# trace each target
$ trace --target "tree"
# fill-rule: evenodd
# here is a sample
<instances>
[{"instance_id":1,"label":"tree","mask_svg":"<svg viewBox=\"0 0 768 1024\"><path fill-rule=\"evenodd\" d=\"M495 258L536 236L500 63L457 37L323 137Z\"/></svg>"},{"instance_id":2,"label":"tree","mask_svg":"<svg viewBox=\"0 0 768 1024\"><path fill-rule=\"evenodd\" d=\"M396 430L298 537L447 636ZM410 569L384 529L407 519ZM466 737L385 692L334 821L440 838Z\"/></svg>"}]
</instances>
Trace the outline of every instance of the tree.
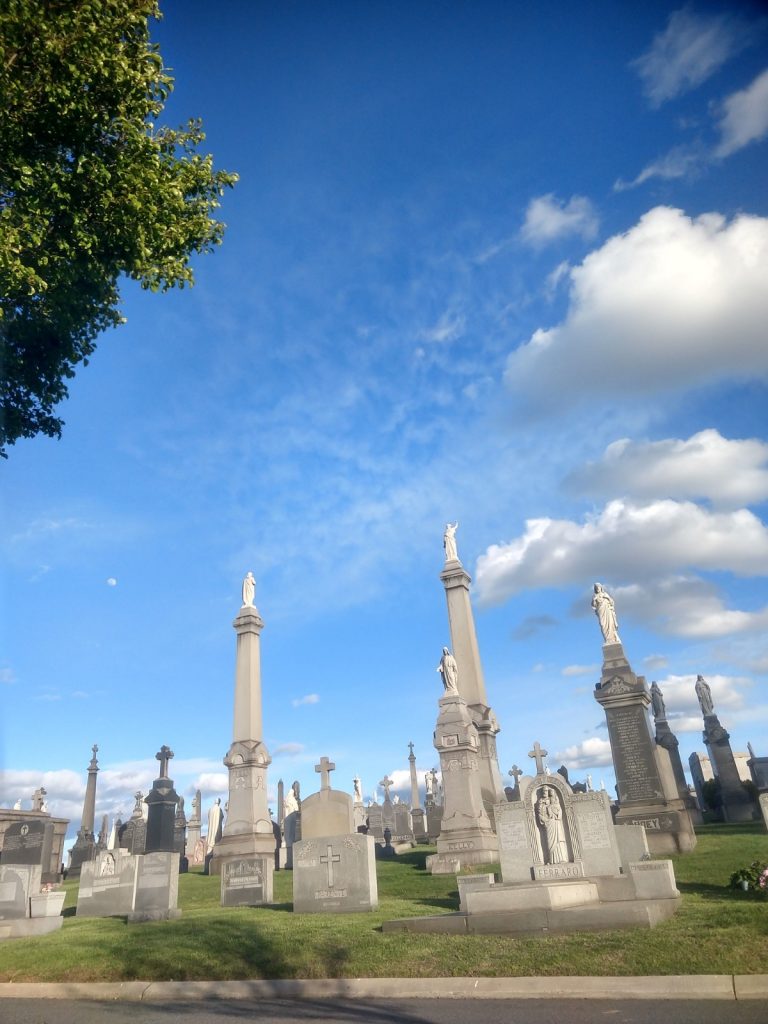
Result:
<instances>
[{"instance_id":1,"label":"tree","mask_svg":"<svg viewBox=\"0 0 768 1024\"><path fill-rule=\"evenodd\" d=\"M102 331L121 323L118 283L123 274L155 292L194 283L191 255L211 251L222 240L224 225L211 217L225 189L234 185L237 175L213 170L212 157L196 152L204 137L199 120L177 129L155 125L174 83L150 37L150 21L161 17L156 0L5 0L0 6L0 378L3 384L0 414L0 454L7 457L6 446L39 433L60 437L63 421L53 413L79 363L87 364Z\"/></svg>"}]
</instances>

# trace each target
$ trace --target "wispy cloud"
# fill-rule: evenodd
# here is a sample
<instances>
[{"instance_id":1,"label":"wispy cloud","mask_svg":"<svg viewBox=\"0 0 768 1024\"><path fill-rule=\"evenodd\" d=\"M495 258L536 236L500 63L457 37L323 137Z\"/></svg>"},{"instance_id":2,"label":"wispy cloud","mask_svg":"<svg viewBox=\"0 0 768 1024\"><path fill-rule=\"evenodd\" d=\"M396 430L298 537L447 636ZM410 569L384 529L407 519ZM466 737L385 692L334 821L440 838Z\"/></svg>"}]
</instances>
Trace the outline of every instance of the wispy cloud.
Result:
<instances>
[{"instance_id":1,"label":"wispy cloud","mask_svg":"<svg viewBox=\"0 0 768 1024\"><path fill-rule=\"evenodd\" d=\"M298 707L304 705L312 705L317 704L320 700L320 696L314 692L298 698L292 699L291 703L293 707Z\"/></svg>"},{"instance_id":2,"label":"wispy cloud","mask_svg":"<svg viewBox=\"0 0 768 1024\"><path fill-rule=\"evenodd\" d=\"M599 665L594 664L590 665L582 665L575 664L564 667L561 671L563 676L570 677L577 677L587 675L594 675L599 672Z\"/></svg>"},{"instance_id":3,"label":"wispy cloud","mask_svg":"<svg viewBox=\"0 0 768 1024\"><path fill-rule=\"evenodd\" d=\"M17 681L17 677L13 669L9 667L0 668L0 684L14 685Z\"/></svg>"},{"instance_id":4,"label":"wispy cloud","mask_svg":"<svg viewBox=\"0 0 768 1024\"><path fill-rule=\"evenodd\" d=\"M286 742L276 746L272 752L273 757L294 757L303 753L306 749L304 744L296 742ZM295 707L297 702L292 702Z\"/></svg>"},{"instance_id":5,"label":"wispy cloud","mask_svg":"<svg viewBox=\"0 0 768 1024\"><path fill-rule=\"evenodd\" d=\"M621 178L617 179L613 186L615 191L624 191L637 187L654 178L669 180L694 177L710 158L710 151L702 143L685 143L674 147L665 154L646 165L634 179L627 181Z\"/></svg>"},{"instance_id":6,"label":"wispy cloud","mask_svg":"<svg viewBox=\"0 0 768 1024\"><path fill-rule=\"evenodd\" d=\"M434 325L419 332L421 338L429 342L441 344L447 343L455 340L464 334L466 327L466 317L462 314L449 311L445 311Z\"/></svg>"},{"instance_id":7,"label":"wispy cloud","mask_svg":"<svg viewBox=\"0 0 768 1024\"><path fill-rule=\"evenodd\" d=\"M732 94L724 100L721 106L718 124L721 140L715 151L716 157L727 157L750 144L764 139L768 133L768 69L766 69L746 88Z\"/></svg>"},{"instance_id":8,"label":"wispy cloud","mask_svg":"<svg viewBox=\"0 0 768 1024\"><path fill-rule=\"evenodd\" d=\"M576 235L588 241L596 236L599 224L599 219L591 201L587 197L573 196L567 202L559 199L552 193L532 199L526 210L525 220L521 230L521 237L523 241L535 247L540 247L569 236Z\"/></svg>"},{"instance_id":9,"label":"wispy cloud","mask_svg":"<svg viewBox=\"0 0 768 1024\"><path fill-rule=\"evenodd\" d=\"M727 61L740 52L753 41L754 26L731 14L699 14L687 6L670 14L666 28L655 36L650 49L631 63L643 82L644 91L651 105L656 107L702 84Z\"/></svg>"}]
</instances>

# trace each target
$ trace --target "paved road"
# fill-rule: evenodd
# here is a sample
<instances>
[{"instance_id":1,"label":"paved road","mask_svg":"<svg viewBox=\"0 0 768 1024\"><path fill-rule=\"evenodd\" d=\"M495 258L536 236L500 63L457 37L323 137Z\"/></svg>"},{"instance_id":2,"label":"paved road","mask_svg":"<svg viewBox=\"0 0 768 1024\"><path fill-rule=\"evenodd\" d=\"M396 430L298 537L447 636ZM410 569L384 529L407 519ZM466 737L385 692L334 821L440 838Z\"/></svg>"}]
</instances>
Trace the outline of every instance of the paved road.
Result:
<instances>
[{"instance_id":1,"label":"paved road","mask_svg":"<svg viewBox=\"0 0 768 1024\"><path fill-rule=\"evenodd\" d=\"M619 1000L468 1000L460 999L374 1000L363 1003L355 1000L252 1000L148 1003L21 999L5 998L0 1005L2 1024L206 1024L236 1024L242 1020L262 1024L426 1024L659 1024L755 1024L766 1024L768 1009L764 1001L754 1000L739 1002L717 1000L643 1001Z\"/></svg>"}]
</instances>

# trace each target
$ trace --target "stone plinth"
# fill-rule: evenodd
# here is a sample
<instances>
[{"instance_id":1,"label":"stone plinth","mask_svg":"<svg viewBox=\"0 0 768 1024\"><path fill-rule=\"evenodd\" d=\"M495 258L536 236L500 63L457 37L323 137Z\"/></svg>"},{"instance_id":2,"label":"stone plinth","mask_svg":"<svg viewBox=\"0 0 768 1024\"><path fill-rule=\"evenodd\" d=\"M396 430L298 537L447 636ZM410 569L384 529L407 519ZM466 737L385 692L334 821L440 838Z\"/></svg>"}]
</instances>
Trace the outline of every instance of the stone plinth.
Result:
<instances>
[{"instance_id":1,"label":"stone plinth","mask_svg":"<svg viewBox=\"0 0 768 1024\"><path fill-rule=\"evenodd\" d=\"M342 835L304 839L294 845L293 890L293 906L296 913L357 913L375 910L378 906L375 843L372 837L362 834Z\"/></svg>"},{"instance_id":2,"label":"stone plinth","mask_svg":"<svg viewBox=\"0 0 768 1024\"><path fill-rule=\"evenodd\" d=\"M434 744L439 754L443 784L444 802L440 834L437 840L437 854L427 859L427 869L434 873L454 872L456 862L465 865L494 861L498 854L498 843L484 806L481 777L478 734L465 699L458 694L448 694L439 701L440 710L434 736Z\"/></svg>"},{"instance_id":3,"label":"stone plinth","mask_svg":"<svg viewBox=\"0 0 768 1024\"><path fill-rule=\"evenodd\" d=\"M703 739L706 745L715 777L719 780L723 814L726 821L731 822L751 821L755 816L755 809L752 799L742 784L731 747L729 733L722 727L716 714L705 714L704 719Z\"/></svg>"},{"instance_id":4,"label":"stone plinth","mask_svg":"<svg viewBox=\"0 0 768 1024\"><path fill-rule=\"evenodd\" d=\"M503 798L503 785L498 765L496 738L500 728L488 701L469 593L471 578L458 559L447 560L440 577L445 589L453 655L458 667L458 689L467 704L477 731L478 741L477 760L484 806L490 821L493 806Z\"/></svg>"},{"instance_id":5,"label":"stone plinth","mask_svg":"<svg viewBox=\"0 0 768 1024\"><path fill-rule=\"evenodd\" d=\"M668 751L657 745L652 734L648 709L652 701L644 678L636 676L629 665L620 642L603 645L603 672L593 696L605 711L617 784L619 808L616 818L616 824L639 824L646 828L650 850L656 854L688 852L696 846L696 838L688 810L679 795Z\"/></svg>"}]
</instances>

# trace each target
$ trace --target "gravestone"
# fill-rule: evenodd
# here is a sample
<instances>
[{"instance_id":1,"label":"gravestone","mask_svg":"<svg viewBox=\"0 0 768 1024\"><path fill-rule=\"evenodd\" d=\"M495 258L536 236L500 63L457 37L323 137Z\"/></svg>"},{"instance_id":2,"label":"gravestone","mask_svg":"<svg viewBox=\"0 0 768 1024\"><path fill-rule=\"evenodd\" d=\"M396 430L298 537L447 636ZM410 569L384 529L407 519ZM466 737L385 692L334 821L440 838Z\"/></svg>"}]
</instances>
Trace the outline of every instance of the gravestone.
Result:
<instances>
[{"instance_id":1,"label":"gravestone","mask_svg":"<svg viewBox=\"0 0 768 1024\"><path fill-rule=\"evenodd\" d=\"M41 885L41 870L39 865L26 863L19 864L3 863L0 867L0 921L17 920L29 917L29 897L39 893Z\"/></svg>"},{"instance_id":2,"label":"gravestone","mask_svg":"<svg viewBox=\"0 0 768 1024\"><path fill-rule=\"evenodd\" d=\"M13 822L5 831L0 861L4 864L25 865L38 865L42 871L46 869L50 863L51 850L53 838L53 823L37 820L32 820L27 822Z\"/></svg>"},{"instance_id":3,"label":"gravestone","mask_svg":"<svg viewBox=\"0 0 768 1024\"><path fill-rule=\"evenodd\" d=\"M128 914L128 921L132 923L150 921L175 919L181 917L181 910L177 908L178 898L179 852L154 852L143 855L139 859L133 908Z\"/></svg>"},{"instance_id":4,"label":"gravestone","mask_svg":"<svg viewBox=\"0 0 768 1024\"><path fill-rule=\"evenodd\" d=\"M70 877L78 877L82 864L93 859L97 849L94 833L97 774L99 770L97 758L98 744L93 744L92 749L92 757L89 763L81 823L76 840L70 851L70 857L68 873Z\"/></svg>"},{"instance_id":5,"label":"gravestone","mask_svg":"<svg viewBox=\"0 0 768 1024\"><path fill-rule=\"evenodd\" d=\"M374 841L371 836L357 833L323 837L319 839L303 839L294 846L293 911L303 913L350 913L371 911L378 907L378 899Z\"/></svg>"},{"instance_id":6,"label":"gravestone","mask_svg":"<svg viewBox=\"0 0 768 1024\"><path fill-rule=\"evenodd\" d=\"M97 854L96 859L83 864L80 877L76 915L84 917L106 917L127 915L133 911L134 905L140 857L132 855L127 850L119 849L102 851Z\"/></svg>"},{"instance_id":7,"label":"gravestone","mask_svg":"<svg viewBox=\"0 0 768 1024\"><path fill-rule=\"evenodd\" d=\"M198 843L201 838L201 792L198 788L192 802L192 816L188 819L185 844L185 853L189 861L193 863L201 863L204 858L204 851L201 861L196 860L196 857L199 853Z\"/></svg>"},{"instance_id":8,"label":"gravestone","mask_svg":"<svg viewBox=\"0 0 768 1024\"><path fill-rule=\"evenodd\" d=\"M226 907L245 906L255 906L272 902L273 888L274 854L227 859L223 864L221 872L221 905Z\"/></svg>"},{"instance_id":9,"label":"gravestone","mask_svg":"<svg viewBox=\"0 0 768 1024\"><path fill-rule=\"evenodd\" d=\"M759 796L759 804L762 815L763 821L768 830L768 793L761 793Z\"/></svg>"},{"instance_id":10,"label":"gravestone","mask_svg":"<svg viewBox=\"0 0 768 1024\"><path fill-rule=\"evenodd\" d=\"M168 762L175 754L164 744L155 756L160 763L160 772L145 800L148 810L146 828L146 838L145 853L166 852L178 852L176 829L177 806L179 798L174 788L173 780L168 777Z\"/></svg>"},{"instance_id":11,"label":"gravestone","mask_svg":"<svg viewBox=\"0 0 768 1024\"><path fill-rule=\"evenodd\" d=\"M704 727L703 736L715 775L720 783L720 793L722 801L722 810L726 821L731 822L751 821L755 817L752 798L742 785L730 743L730 735L721 724L712 704L711 692L708 685L702 676L698 675L695 688L703 716Z\"/></svg>"},{"instance_id":12,"label":"gravestone","mask_svg":"<svg viewBox=\"0 0 768 1024\"><path fill-rule=\"evenodd\" d=\"M330 785L330 773L336 766L324 755L315 769L321 776L321 787L319 791L302 800L301 814L302 840L351 833L355 831L352 799L346 792L332 789Z\"/></svg>"},{"instance_id":13,"label":"gravestone","mask_svg":"<svg viewBox=\"0 0 768 1024\"><path fill-rule=\"evenodd\" d=\"M127 822L119 827L117 831L119 848L123 849L134 855L144 854L146 847L146 833L147 827L146 822L141 816L137 818L132 818Z\"/></svg>"},{"instance_id":14,"label":"gravestone","mask_svg":"<svg viewBox=\"0 0 768 1024\"><path fill-rule=\"evenodd\" d=\"M368 834L378 841L383 841L384 837L384 824L382 808L378 803L371 803L367 808Z\"/></svg>"},{"instance_id":15,"label":"gravestone","mask_svg":"<svg viewBox=\"0 0 768 1024\"><path fill-rule=\"evenodd\" d=\"M652 710L655 726L655 738L657 746L662 747L668 752L677 788L678 795L686 808L694 825L700 825L703 819L696 800L691 794L689 790L679 750L679 742L669 725L667 720L665 703L662 691L654 681L650 689Z\"/></svg>"},{"instance_id":16,"label":"gravestone","mask_svg":"<svg viewBox=\"0 0 768 1024\"><path fill-rule=\"evenodd\" d=\"M414 840L414 833L411 821L411 814L409 806L403 803L394 804L394 818L395 826L392 831L396 841L407 842Z\"/></svg>"},{"instance_id":17,"label":"gravestone","mask_svg":"<svg viewBox=\"0 0 768 1024\"><path fill-rule=\"evenodd\" d=\"M639 825L615 825L615 835L617 840L622 869L625 873L629 871L629 865L650 859L650 855L645 828Z\"/></svg>"}]
</instances>

